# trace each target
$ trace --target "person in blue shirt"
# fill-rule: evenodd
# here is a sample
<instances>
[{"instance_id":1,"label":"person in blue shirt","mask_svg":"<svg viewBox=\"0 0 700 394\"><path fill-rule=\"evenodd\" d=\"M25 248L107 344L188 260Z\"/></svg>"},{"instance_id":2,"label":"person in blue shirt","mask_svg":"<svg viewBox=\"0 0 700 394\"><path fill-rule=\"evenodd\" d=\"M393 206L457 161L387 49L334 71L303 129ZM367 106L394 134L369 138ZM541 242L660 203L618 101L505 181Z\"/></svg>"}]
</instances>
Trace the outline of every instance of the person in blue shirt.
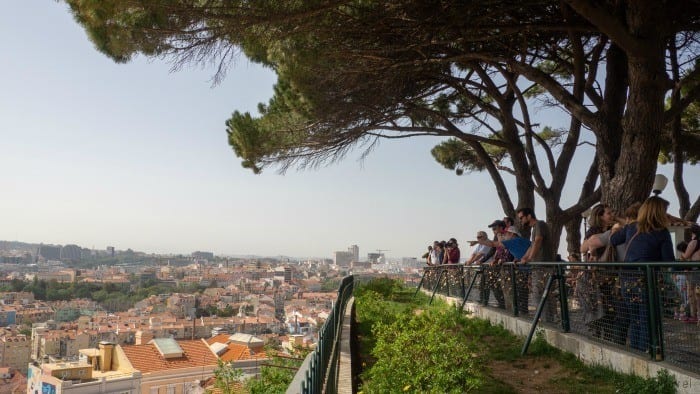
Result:
<instances>
[{"instance_id":1,"label":"person in blue shirt","mask_svg":"<svg viewBox=\"0 0 700 394\"><path fill-rule=\"evenodd\" d=\"M671 261L675 260L672 238L667 228L669 224L667 213L669 202L659 197L654 196L648 198L639 209L637 221L629 224L612 234L610 238L611 244L615 246L627 243L627 248L623 262L652 262ZM637 269L623 270L620 276L623 301L631 319L629 331L630 346L637 350L648 351L648 324L646 283L643 272Z\"/></svg>"}]
</instances>

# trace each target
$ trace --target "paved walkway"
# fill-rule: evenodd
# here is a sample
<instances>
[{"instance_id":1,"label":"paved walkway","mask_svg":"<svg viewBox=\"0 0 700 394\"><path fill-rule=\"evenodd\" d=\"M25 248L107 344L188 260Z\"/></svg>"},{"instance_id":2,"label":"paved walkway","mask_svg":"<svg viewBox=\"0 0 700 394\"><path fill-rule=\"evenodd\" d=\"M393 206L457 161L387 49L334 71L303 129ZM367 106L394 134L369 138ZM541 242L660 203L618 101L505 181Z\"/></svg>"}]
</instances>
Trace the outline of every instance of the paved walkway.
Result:
<instances>
[{"instance_id":1,"label":"paved walkway","mask_svg":"<svg viewBox=\"0 0 700 394\"><path fill-rule=\"evenodd\" d=\"M339 362L338 387L338 394L353 394L352 373L351 340L351 333L352 313L354 306L354 296L348 302L344 312L343 322L341 334L341 338Z\"/></svg>"}]
</instances>

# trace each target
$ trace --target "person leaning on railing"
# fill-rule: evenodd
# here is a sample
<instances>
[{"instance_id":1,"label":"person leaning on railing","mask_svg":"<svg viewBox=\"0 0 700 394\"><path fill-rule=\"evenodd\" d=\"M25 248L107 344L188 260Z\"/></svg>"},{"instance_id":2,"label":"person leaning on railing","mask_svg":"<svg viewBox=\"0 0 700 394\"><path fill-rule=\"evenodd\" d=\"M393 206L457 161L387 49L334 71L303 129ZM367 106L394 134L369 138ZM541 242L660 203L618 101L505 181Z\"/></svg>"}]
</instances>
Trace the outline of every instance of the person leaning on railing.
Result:
<instances>
[{"instance_id":1,"label":"person leaning on railing","mask_svg":"<svg viewBox=\"0 0 700 394\"><path fill-rule=\"evenodd\" d=\"M640 207L636 223L632 223L611 235L611 244L616 246L627 242L627 249L623 261L631 263L640 262L660 262L675 261L672 239L668 229L669 221L666 213L669 203L660 197L651 196ZM637 350L648 351L648 320L647 309L648 297L644 277L638 269L628 270L621 272L621 289L623 300L631 319L629 332L630 346Z\"/></svg>"},{"instance_id":2,"label":"person leaning on railing","mask_svg":"<svg viewBox=\"0 0 700 394\"><path fill-rule=\"evenodd\" d=\"M444 248L443 250L444 245L440 242L438 241L434 241L432 250L430 253L430 264L434 266L441 265L444 257Z\"/></svg>"},{"instance_id":3,"label":"person leaning on railing","mask_svg":"<svg viewBox=\"0 0 700 394\"><path fill-rule=\"evenodd\" d=\"M580 252L584 255L595 249L607 247L610 243L610 238L611 234L621 229L625 225L636 222L641 203L637 202L629 206L624 213L624 218L615 218L616 222L611 229L600 234L594 235L588 238L582 243ZM624 243L616 246L616 254L619 261L622 261L626 251L626 243Z\"/></svg>"},{"instance_id":4,"label":"person leaning on railing","mask_svg":"<svg viewBox=\"0 0 700 394\"><path fill-rule=\"evenodd\" d=\"M445 264L458 264L460 259L460 250L457 242L455 238L450 238L446 245L444 261Z\"/></svg>"},{"instance_id":5,"label":"person leaning on railing","mask_svg":"<svg viewBox=\"0 0 700 394\"><path fill-rule=\"evenodd\" d=\"M612 234L622 229L624 225L628 225L636 222L641 203L637 202L629 206L624 213L624 218L616 218L616 222L611 229L601 234L593 235L584 241L581 247L582 254L586 254L591 249L606 247L611 246L610 238ZM626 344L630 322L630 315L623 302L619 284L614 288L613 301L614 317L612 338L613 342L623 345ZM615 261L622 261L625 257L627 242L614 246Z\"/></svg>"},{"instance_id":6,"label":"person leaning on railing","mask_svg":"<svg viewBox=\"0 0 700 394\"><path fill-rule=\"evenodd\" d=\"M682 315L681 320L690 323L696 323L700 324L698 320L698 314L700 311L700 276L700 271L694 270L688 273L686 282L688 306L687 311L689 315L686 319ZM700 262L700 226L695 224L690 227L691 239L683 249L680 258L681 261L695 261Z\"/></svg>"},{"instance_id":7,"label":"person leaning on railing","mask_svg":"<svg viewBox=\"0 0 700 394\"><path fill-rule=\"evenodd\" d=\"M612 328L614 317L613 297L615 282L610 270L594 267L589 267L578 274L574 293L583 314L584 322L594 337L601 337L602 333L606 334L605 339L612 340ZM614 224L614 216L612 210L603 204L599 204L592 209L589 219L589 228L586 232L584 242L596 235L602 234ZM588 247L584 255L589 262L599 261L605 251L605 247L592 248Z\"/></svg>"}]
</instances>

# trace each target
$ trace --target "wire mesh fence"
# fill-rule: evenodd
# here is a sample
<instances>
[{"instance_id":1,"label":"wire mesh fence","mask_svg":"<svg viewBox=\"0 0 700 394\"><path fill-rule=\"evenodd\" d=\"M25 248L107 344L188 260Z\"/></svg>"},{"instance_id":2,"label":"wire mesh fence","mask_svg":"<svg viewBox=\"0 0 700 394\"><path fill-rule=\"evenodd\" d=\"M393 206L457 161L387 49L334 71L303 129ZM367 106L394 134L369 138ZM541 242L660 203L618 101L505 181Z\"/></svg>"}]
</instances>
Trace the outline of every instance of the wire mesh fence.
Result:
<instances>
[{"instance_id":1,"label":"wire mesh fence","mask_svg":"<svg viewBox=\"0 0 700 394\"><path fill-rule=\"evenodd\" d=\"M429 290L493 308L501 309L506 313L533 320L550 278L552 283L547 297L543 303L539 323L551 327L573 332L592 340L671 363L690 371L700 373L700 265L685 263L672 264L668 263L622 264L600 263L533 263L526 265L507 263L500 265L469 266L457 265L447 268L443 266L429 267L425 269L423 287Z\"/></svg>"}]
</instances>

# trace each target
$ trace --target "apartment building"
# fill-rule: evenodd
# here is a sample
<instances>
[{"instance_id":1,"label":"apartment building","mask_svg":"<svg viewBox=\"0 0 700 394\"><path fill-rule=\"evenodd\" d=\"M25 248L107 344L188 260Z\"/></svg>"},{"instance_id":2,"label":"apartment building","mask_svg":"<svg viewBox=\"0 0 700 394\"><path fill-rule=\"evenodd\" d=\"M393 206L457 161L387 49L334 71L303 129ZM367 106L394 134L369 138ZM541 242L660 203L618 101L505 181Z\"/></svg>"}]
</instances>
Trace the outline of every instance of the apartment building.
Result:
<instances>
[{"instance_id":1,"label":"apartment building","mask_svg":"<svg viewBox=\"0 0 700 394\"><path fill-rule=\"evenodd\" d=\"M133 368L120 347L109 342L101 342L97 348L80 349L80 360L69 362L41 363L35 362L30 364L27 374L27 394L77 394L102 393L137 394L141 392L141 373Z\"/></svg>"},{"instance_id":2,"label":"apartment building","mask_svg":"<svg viewBox=\"0 0 700 394\"><path fill-rule=\"evenodd\" d=\"M21 372L24 374L27 370L27 365L30 361L31 343L30 339L24 335L18 334L5 334L0 337L0 367L7 367Z\"/></svg>"}]
</instances>

